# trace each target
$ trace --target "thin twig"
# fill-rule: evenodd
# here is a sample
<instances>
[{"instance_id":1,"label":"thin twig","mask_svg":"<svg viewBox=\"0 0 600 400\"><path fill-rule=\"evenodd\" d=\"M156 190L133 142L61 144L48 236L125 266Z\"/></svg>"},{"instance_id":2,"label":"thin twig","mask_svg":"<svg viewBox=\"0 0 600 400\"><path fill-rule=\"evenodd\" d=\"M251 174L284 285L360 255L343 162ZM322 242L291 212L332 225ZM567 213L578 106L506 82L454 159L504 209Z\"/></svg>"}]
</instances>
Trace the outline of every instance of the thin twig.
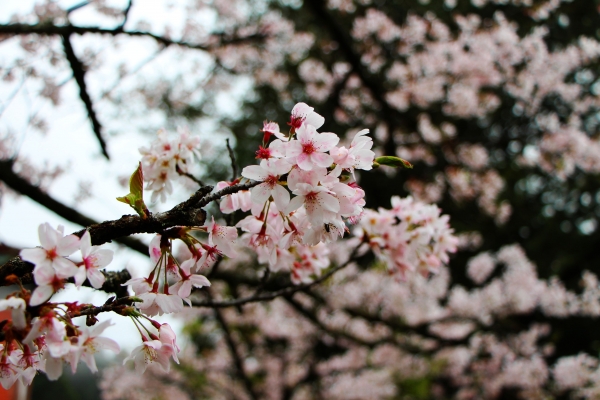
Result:
<instances>
[{"instance_id":1,"label":"thin twig","mask_svg":"<svg viewBox=\"0 0 600 400\"><path fill-rule=\"evenodd\" d=\"M230 145L229 140L229 138L226 139L226 144L231 162L232 172L232 179L230 180L234 181L237 179L238 175L238 169L234 152Z\"/></svg>"},{"instance_id":2,"label":"thin twig","mask_svg":"<svg viewBox=\"0 0 600 400\"><path fill-rule=\"evenodd\" d=\"M190 179L202 187L206 186L205 185L199 178L197 178L193 175L187 172L183 172L179 167L176 167L176 171L179 175L184 176Z\"/></svg>"},{"instance_id":3,"label":"thin twig","mask_svg":"<svg viewBox=\"0 0 600 400\"><path fill-rule=\"evenodd\" d=\"M236 193L243 190L247 190L262 183L261 181L253 181L255 182L250 182L243 184L239 184L226 187L210 195L204 197L200 199L196 206L197 207L201 208L207 205L211 202L219 199L227 195L231 194Z\"/></svg>"},{"instance_id":4,"label":"thin twig","mask_svg":"<svg viewBox=\"0 0 600 400\"><path fill-rule=\"evenodd\" d=\"M129 14L133 4L133 0L129 0L128 3L128 4L123 13L123 21L119 27L118 29L124 30L123 29L128 19Z\"/></svg>"},{"instance_id":5,"label":"thin twig","mask_svg":"<svg viewBox=\"0 0 600 400\"><path fill-rule=\"evenodd\" d=\"M355 247L348 260L340 265L333 268L313 282L306 284L291 286L262 295L254 295L242 298L232 300L215 302L211 300L207 301L193 301L192 305L196 307L223 308L242 305L244 304L263 301L269 301L281 296L289 296L300 291L306 291L322 282L326 280L334 274L347 266L352 262L356 260L356 255L358 247Z\"/></svg>"},{"instance_id":6,"label":"thin twig","mask_svg":"<svg viewBox=\"0 0 600 400\"><path fill-rule=\"evenodd\" d=\"M125 35L133 37L148 37L153 39L158 43L164 46L179 46L194 49L208 51L218 47L229 44L245 43L266 38L264 34L256 34L243 37L226 37L225 34L212 35L220 39L215 44L205 45L175 40L146 31L128 30L124 30L120 26L112 29L90 26L85 27L73 25L55 25L46 23L42 24L27 24L15 23L13 24L0 24L0 34L6 34L19 35L28 34L51 35L62 35L94 33L114 36Z\"/></svg>"}]
</instances>

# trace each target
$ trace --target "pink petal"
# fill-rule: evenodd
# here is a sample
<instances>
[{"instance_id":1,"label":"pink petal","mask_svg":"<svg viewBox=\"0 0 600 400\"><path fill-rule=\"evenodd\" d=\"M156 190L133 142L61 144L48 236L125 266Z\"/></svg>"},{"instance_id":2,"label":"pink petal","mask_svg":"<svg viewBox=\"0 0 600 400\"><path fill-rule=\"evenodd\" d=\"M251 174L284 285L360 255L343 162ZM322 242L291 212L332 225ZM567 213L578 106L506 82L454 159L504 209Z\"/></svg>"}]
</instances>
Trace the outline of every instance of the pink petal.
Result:
<instances>
[{"instance_id":1,"label":"pink petal","mask_svg":"<svg viewBox=\"0 0 600 400\"><path fill-rule=\"evenodd\" d=\"M247 178L250 179L258 181L262 181L268 177L268 173L265 169L258 165L251 165L253 166L248 166L243 169L242 172L242 176Z\"/></svg>"},{"instance_id":2,"label":"pink petal","mask_svg":"<svg viewBox=\"0 0 600 400\"><path fill-rule=\"evenodd\" d=\"M333 158L329 155L324 153L320 153L316 152L316 153L311 154L310 158L312 163L317 166L326 168L332 165L333 163Z\"/></svg>"},{"instance_id":3,"label":"pink petal","mask_svg":"<svg viewBox=\"0 0 600 400\"><path fill-rule=\"evenodd\" d=\"M283 186L279 185L275 185L275 186L271 192L276 205L278 210L285 210L290 202L290 193Z\"/></svg>"},{"instance_id":4,"label":"pink petal","mask_svg":"<svg viewBox=\"0 0 600 400\"><path fill-rule=\"evenodd\" d=\"M327 133L322 133L316 136L313 140L315 144L319 151L323 152L328 151L334 148L339 142L339 138L335 133L325 132Z\"/></svg>"},{"instance_id":5,"label":"pink petal","mask_svg":"<svg viewBox=\"0 0 600 400\"><path fill-rule=\"evenodd\" d=\"M48 285L42 285L44 286L39 286L34 290L30 299L29 306L37 306L47 301L53 294L53 287Z\"/></svg>"}]
</instances>

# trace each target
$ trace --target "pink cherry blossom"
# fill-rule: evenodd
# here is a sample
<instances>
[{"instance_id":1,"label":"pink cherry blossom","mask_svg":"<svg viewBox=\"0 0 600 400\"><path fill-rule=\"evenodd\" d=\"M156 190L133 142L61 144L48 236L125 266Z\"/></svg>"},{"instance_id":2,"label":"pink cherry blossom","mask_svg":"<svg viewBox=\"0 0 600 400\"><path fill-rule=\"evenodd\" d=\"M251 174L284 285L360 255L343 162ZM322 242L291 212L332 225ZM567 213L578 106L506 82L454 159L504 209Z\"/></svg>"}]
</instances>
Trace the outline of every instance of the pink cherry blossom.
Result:
<instances>
[{"instance_id":1,"label":"pink cherry blossom","mask_svg":"<svg viewBox=\"0 0 600 400\"><path fill-rule=\"evenodd\" d=\"M340 207L339 202L329 191L328 189L322 186L315 186L305 183L298 183L293 193L298 195L291 200L287 210L288 213L297 209L302 206L304 206L308 218L313 225L318 225L323 223L325 212L330 212L337 213Z\"/></svg>"},{"instance_id":2,"label":"pink cherry blossom","mask_svg":"<svg viewBox=\"0 0 600 400\"><path fill-rule=\"evenodd\" d=\"M78 268L78 272L75 276L75 282L77 286L81 286L87 277L93 288L101 288L106 278L99 270L99 269L103 268L111 262L113 257L113 251L108 249L103 249L97 246L92 246L89 231L86 231L81 238L80 245L83 261L83 265Z\"/></svg>"},{"instance_id":3,"label":"pink cherry blossom","mask_svg":"<svg viewBox=\"0 0 600 400\"><path fill-rule=\"evenodd\" d=\"M330 150L330 153L335 163L345 169L349 170L354 175L354 169L372 170L372 167L375 154L371 149L373 144L372 139L366 136L370 131L367 129L363 129L354 136L349 149L342 147L338 148L336 147Z\"/></svg>"},{"instance_id":4,"label":"pink cherry blossom","mask_svg":"<svg viewBox=\"0 0 600 400\"><path fill-rule=\"evenodd\" d=\"M64 278L74 276L77 271L76 266L69 260L65 258L73 253L78 249L79 243L79 237L72 235L64 236L64 227L59 225L57 231L47 223L39 225L38 231L41 248L25 249L20 252L21 258L38 266L49 266L56 270L58 275Z\"/></svg>"},{"instance_id":5,"label":"pink cherry blossom","mask_svg":"<svg viewBox=\"0 0 600 400\"><path fill-rule=\"evenodd\" d=\"M130 360L133 360L135 365L135 369L137 373L142 374L150 364L158 363L164 371L169 371L170 367L168 354L160 351L163 346L162 342L158 340L146 340L139 346L134 349L128 357L124 360L123 364Z\"/></svg>"},{"instance_id":6,"label":"pink cherry blossom","mask_svg":"<svg viewBox=\"0 0 600 400\"><path fill-rule=\"evenodd\" d=\"M181 277L179 281L169 288L169 291L175 293L184 300L188 299L191 293L192 287L200 288L212 285L210 282L205 276L191 273L191 269L196 266L196 260L192 258L185 261L180 265L181 273Z\"/></svg>"},{"instance_id":7,"label":"pink cherry blossom","mask_svg":"<svg viewBox=\"0 0 600 400\"><path fill-rule=\"evenodd\" d=\"M216 223L213 215L212 222L206 227L208 231L209 235L209 242L215 245L219 251L229 257L235 257L237 253L233 246L237 238L237 231L235 227L231 227L220 225Z\"/></svg>"},{"instance_id":8,"label":"pink cherry blossom","mask_svg":"<svg viewBox=\"0 0 600 400\"><path fill-rule=\"evenodd\" d=\"M296 132L297 139L288 143L286 154L289 160L295 163L303 170L311 170L316 167L329 167L333 162L333 158L326 152L332 149L339 141L339 137L333 133L318 133L312 125L302 125Z\"/></svg>"},{"instance_id":9,"label":"pink cherry blossom","mask_svg":"<svg viewBox=\"0 0 600 400\"><path fill-rule=\"evenodd\" d=\"M274 159L272 160L262 160L260 165L247 166L242 171L242 176L254 180L264 182L251 189L252 201L259 204L263 204L272 196L279 210L284 210L290 202L290 194L283 186L279 184L279 178L290 171L293 166L283 159Z\"/></svg>"},{"instance_id":10,"label":"pink cherry blossom","mask_svg":"<svg viewBox=\"0 0 600 400\"><path fill-rule=\"evenodd\" d=\"M110 321L103 321L90 328L85 327L81 327L81 333L77 338L77 345L71 350L69 359L73 373L75 370L80 359L87 365L91 372L97 373L98 369L95 361L94 354L101 350L105 349L113 351L115 353L119 353L120 349L119 345L114 340L99 336L105 329L112 325Z\"/></svg>"},{"instance_id":11,"label":"pink cherry blossom","mask_svg":"<svg viewBox=\"0 0 600 400\"><path fill-rule=\"evenodd\" d=\"M297 103L293 108L291 114L290 122L287 123L291 128L297 131L299 129L304 125L308 124L312 126L316 129L320 128L324 123L324 118L320 115L315 112L313 107L311 107L304 103Z\"/></svg>"}]
</instances>

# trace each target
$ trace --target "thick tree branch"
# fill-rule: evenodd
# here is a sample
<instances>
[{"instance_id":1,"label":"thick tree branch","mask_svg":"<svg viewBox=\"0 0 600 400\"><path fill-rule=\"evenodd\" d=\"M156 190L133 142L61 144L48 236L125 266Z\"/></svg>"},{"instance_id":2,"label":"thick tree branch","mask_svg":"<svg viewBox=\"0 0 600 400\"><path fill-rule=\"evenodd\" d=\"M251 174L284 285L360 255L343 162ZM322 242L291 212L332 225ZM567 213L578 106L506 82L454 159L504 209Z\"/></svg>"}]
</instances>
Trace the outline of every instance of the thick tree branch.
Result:
<instances>
[{"instance_id":1,"label":"thick tree branch","mask_svg":"<svg viewBox=\"0 0 600 400\"><path fill-rule=\"evenodd\" d=\"M93 245L99 245L116 240L130 239L125 237L139 233L156 233L163 234L167 229L179 226L200 226L204 224L206 219L206 212L201 208L227 194L232 194L255 186L261 182L251 182L251 183L231 186L209 195L213 188L209 186L202 187L187 200L168 211L145 218L135 215L123 215L121 219L90 224L87 228L74 233L80 238L87 229L90 233ZM13 274L22 279L29 276L33 268L33 264L24 261L19 258L15 258L0 267L0 286L11 285L5 279L7 275ZM37 188L31 186L37 190L36 194L45 194ZM144 255L148 251L144 245ZM52 199L57 205L64 206Z\"/></svg>"},{"instance_id":2,"label":"thick tree branch","mask_svg":"<svg viewBox=\"0 0 600 400\"><path fill-rule=\"evenodd\" d=\"M70 38L70 34L62 35L62 39L65 55L70 65L73 72L73 76L77 84L78 84L80 97L86 108L92 127L94 133L100 145L103 155L108 159L110 159L107 151L106 144L102 134L102 127L98 119L94 109L93 104L88 92L85 80L85 74L86 70L84 65L77 57L72 46Z\"/></svg>"},{"instance_id":3,"label":"thick tree branch","mask_svg":"<svg viewBox=\"0 0 600 400\"><path fill-rule=\"evenodd\" d=\"M46 193L39 188L17 174L12 169L15 160L0 160L0 180L12 189L21 194L26 196L65 219L76 224L86 227L98 224L96 221L80 213L76 210L63 204ZM147 255L147 246L138 240L124 237L116 240L116 241L142 254Z\"/></svg>"}]
</instances>

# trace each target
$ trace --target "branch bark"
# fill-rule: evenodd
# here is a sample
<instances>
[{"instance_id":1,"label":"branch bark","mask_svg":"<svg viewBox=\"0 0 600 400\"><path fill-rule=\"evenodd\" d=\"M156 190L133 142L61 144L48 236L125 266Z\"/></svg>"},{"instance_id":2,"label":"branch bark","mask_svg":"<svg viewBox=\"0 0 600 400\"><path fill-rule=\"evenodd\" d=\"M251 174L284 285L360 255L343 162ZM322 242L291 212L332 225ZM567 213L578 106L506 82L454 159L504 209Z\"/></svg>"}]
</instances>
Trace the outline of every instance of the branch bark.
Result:
<instances>
[{"instance_id":1,"label":"branch bark","mask_svg":"<svg viewBox=\"0 0 600 400\"><path fill-rule=\"evenodd\" d=\"M73 76L79 88L80 97L86 108L92 127L94 133L100 145L103 155L108 159L110 159L107 150L105 141L102 132L102 126L99 121L95 112L92 101L88 92L85 80L85 74L86 70L83 64L76 55L72 46L70 33L62 35L63 46L66 58L70 65L73 72Z\"/></svg>"},{"instance_id":2,"label":"branch bark","mask_svg":"<svg viewBox=\"0 0 600 400\"><path fill-rule=\"evenodd\" d=\"M34 201L67 220L82 226L88 226L97 225L98 222L80 213L76 210L55 199L42 190L14 172L12 168L15 160L10 159L8 160L0 160L0 180L12 189L19 193L28 197ZM142 254L147 255L147 246L138 240L131 238L124 237L114 240Z\"/></svg>"}]
</instances>

